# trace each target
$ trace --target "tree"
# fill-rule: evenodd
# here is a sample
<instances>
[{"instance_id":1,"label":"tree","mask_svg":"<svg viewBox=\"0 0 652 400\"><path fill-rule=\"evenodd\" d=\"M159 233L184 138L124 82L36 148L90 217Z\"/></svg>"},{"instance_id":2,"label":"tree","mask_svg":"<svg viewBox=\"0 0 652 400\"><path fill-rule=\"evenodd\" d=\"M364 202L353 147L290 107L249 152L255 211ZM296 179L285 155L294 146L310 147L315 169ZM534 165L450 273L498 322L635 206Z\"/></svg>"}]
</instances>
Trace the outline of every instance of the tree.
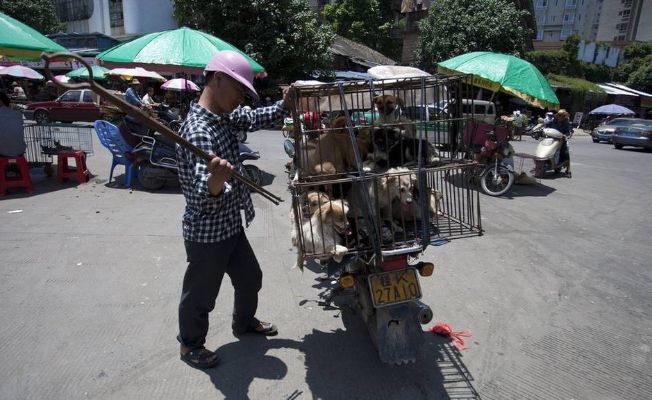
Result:
<instances>
[{"instance_id":1,"label":"tree","mask_svg":"<svg viewBox=\"0 0 652 400\"><path fill-rule=\"evenodd\" d=\"M427 70L434 70L437 63L457 55L475 51L491 51L519 55L523 53L532 31L522 25L521 19L529 13L524 10L518 10L511 1L503 0L433 0L428 12L427 17L419 22L419 37L415 54L415 61L418 66Z\"/></svg>"},{"instance_id":2,"label":"tree","mask_svg":"<svg viewBox=\"0 0 652 400\"><path fill-rule=\"evenodd\" d=\"M326 5L322 11L322 15L336 33L351 40L365 45L387 56L395 59L400 57L401 47L401 42L391 38L391 30L397 27L390 1L368 0L339 0L335 3Z\"/></svg>"},{"instance_id":3,"label":"tree","mask_svg":"<svg viewBox=\"0 0 652 400\"><path fill-rule=\"evenodd\" d=\"M329 28L319 24L315 13L311 11L305 0L253 0L244 2L239 0L174 0L175 17L180 25L208 32L232 44L248 54L265 67L270 76L279 79L292 80L305 77L314 71L328 71L332 62L332 55L330 51L333 35Z\"/></svg>"},{"instance_id":4,"label":"tree","mask_svg":"<svg viewBox=\"0 0 652 400\"><path fill-rule=\"evenodd\" d=\"M650 77L651 70L650 63L652 63L652 43L640 42L633 42L624 49L623 53L624 57L624 61L619 64L614 75L615 80L631 85L640 90L651 90Z\"/></svg>"},{"instance_id":5,"label":"tree","mask_svg":"<svg viewBox=\"0 0 652 400\"><path fill-rule=\"evenodd\" d=\"M0 0L0 12L10 16L22 22L43 34L59 32L65 30L65 24L61 23L56 16L53 4L50 0Z\"/></svg>"}]
</instances>

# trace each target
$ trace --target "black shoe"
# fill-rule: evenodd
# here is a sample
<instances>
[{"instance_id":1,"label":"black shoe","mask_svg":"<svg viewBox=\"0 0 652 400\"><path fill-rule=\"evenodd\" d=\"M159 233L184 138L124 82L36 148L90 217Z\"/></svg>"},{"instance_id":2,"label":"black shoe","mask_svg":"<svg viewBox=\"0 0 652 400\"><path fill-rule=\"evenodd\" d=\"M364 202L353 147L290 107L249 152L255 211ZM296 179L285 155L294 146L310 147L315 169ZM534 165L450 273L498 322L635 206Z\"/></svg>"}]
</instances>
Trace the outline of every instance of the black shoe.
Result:
<instances>
[{"instance_id":1,"label":"black shoe","mask_svg":"<svg viewBox=\"0 0 652 400\"><path fill-rule=\"evenodd\" d=\"M215 367L219 363L219 359L216 354L217 353L211 351L204 348L198 348L200 349L191 350L184 354L180 354L180 359L190 366L194 368L201 369L209 369Z\"/></svg>"},{"instance_id":2,"label":"black shoe","mask_svg":"<svg viewBox=\"0 0 652 400\"><path fill-rule=\"evenodd\" d=\"M253 324L244 329L233 329L233 335L237 337L240 336L250 334L266 336L274 336L278 335L278 331L276 326L271 323L260 321L254 318Z\"/></svg>"}]
</instances>

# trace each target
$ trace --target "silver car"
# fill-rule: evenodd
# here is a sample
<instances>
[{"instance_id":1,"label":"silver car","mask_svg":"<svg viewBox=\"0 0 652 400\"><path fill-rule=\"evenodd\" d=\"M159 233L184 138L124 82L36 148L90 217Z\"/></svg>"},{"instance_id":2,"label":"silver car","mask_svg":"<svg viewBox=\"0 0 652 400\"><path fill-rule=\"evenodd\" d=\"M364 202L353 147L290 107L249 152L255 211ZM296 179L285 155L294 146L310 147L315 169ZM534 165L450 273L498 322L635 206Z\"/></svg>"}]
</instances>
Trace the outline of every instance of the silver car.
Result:
<instances>
[{"instance_id":1,"label":"silver car","mask_svg":"<svg viewBox=\"0 0 652 400\"><path fill-rule=\"evenodd\" d=\"M616 118L603 125L600 125L594 129L591 133L592 139L595 144L601 141L612 143L612 136L618 127L626 127L635 124L642 119L636 118Z\"/></svg>"},{"instance_id":2,"label":"silver car","mask_svg":"<svg viewBox=\"0 0 652 400\"><path fill-rule=\"evenodd\" d=\"M621 149L625 146L640 147L644 148L647 150L652 150L652 120L638 119L636 123L617 128L612 136L612 141L616 149Z\"/></svg>"}]
</instances>

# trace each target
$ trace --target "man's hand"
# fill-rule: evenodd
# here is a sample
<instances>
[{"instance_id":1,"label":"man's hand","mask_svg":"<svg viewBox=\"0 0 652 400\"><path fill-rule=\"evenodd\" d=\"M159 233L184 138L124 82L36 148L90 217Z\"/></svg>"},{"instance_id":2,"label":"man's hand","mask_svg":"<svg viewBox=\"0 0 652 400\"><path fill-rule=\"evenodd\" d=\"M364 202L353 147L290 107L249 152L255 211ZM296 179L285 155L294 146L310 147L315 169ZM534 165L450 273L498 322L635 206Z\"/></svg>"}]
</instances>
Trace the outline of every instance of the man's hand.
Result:
<instances>
[{"instance_id":1,"label":"man's hand","mask_svg":"<svg viewBox=\"0 0 652 400\"><path fill-rule=\"evenodd\" d=\"M208 165L208 170L209 174L207 183L209 192L216 196L220 194L224 187L224 183L230 179L234 168L226 159L223 159L211 154L212 158Z\"/></svg>"}]
</instances>

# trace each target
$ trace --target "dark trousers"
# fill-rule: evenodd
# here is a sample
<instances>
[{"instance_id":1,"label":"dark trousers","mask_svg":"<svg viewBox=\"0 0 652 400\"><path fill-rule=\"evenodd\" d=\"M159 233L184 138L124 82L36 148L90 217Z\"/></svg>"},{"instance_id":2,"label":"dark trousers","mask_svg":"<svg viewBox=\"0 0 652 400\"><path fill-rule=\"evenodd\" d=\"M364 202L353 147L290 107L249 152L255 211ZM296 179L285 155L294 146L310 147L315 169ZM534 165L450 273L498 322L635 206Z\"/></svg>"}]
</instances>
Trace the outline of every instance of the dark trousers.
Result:
<instances>
[{"instance_id":1,"label":"dark trousers","mask_svg":"<svg viewBox=\"0 0 652 400\"><path fill-rule=\"evenodd\" d=\"M210 243L185 242L188 265L184 278L181 298L179 308L179 334L178 339L181 344L192 349L203 347L209 326L209 314L214 308L216 300L224 274L228 274L234 287L234 304L232 330L241 331L253 324L258 302L258 293L262 284L262 272L257 260L244 232L242 233L220 242Z\"/></svg>"}]
</instances>

